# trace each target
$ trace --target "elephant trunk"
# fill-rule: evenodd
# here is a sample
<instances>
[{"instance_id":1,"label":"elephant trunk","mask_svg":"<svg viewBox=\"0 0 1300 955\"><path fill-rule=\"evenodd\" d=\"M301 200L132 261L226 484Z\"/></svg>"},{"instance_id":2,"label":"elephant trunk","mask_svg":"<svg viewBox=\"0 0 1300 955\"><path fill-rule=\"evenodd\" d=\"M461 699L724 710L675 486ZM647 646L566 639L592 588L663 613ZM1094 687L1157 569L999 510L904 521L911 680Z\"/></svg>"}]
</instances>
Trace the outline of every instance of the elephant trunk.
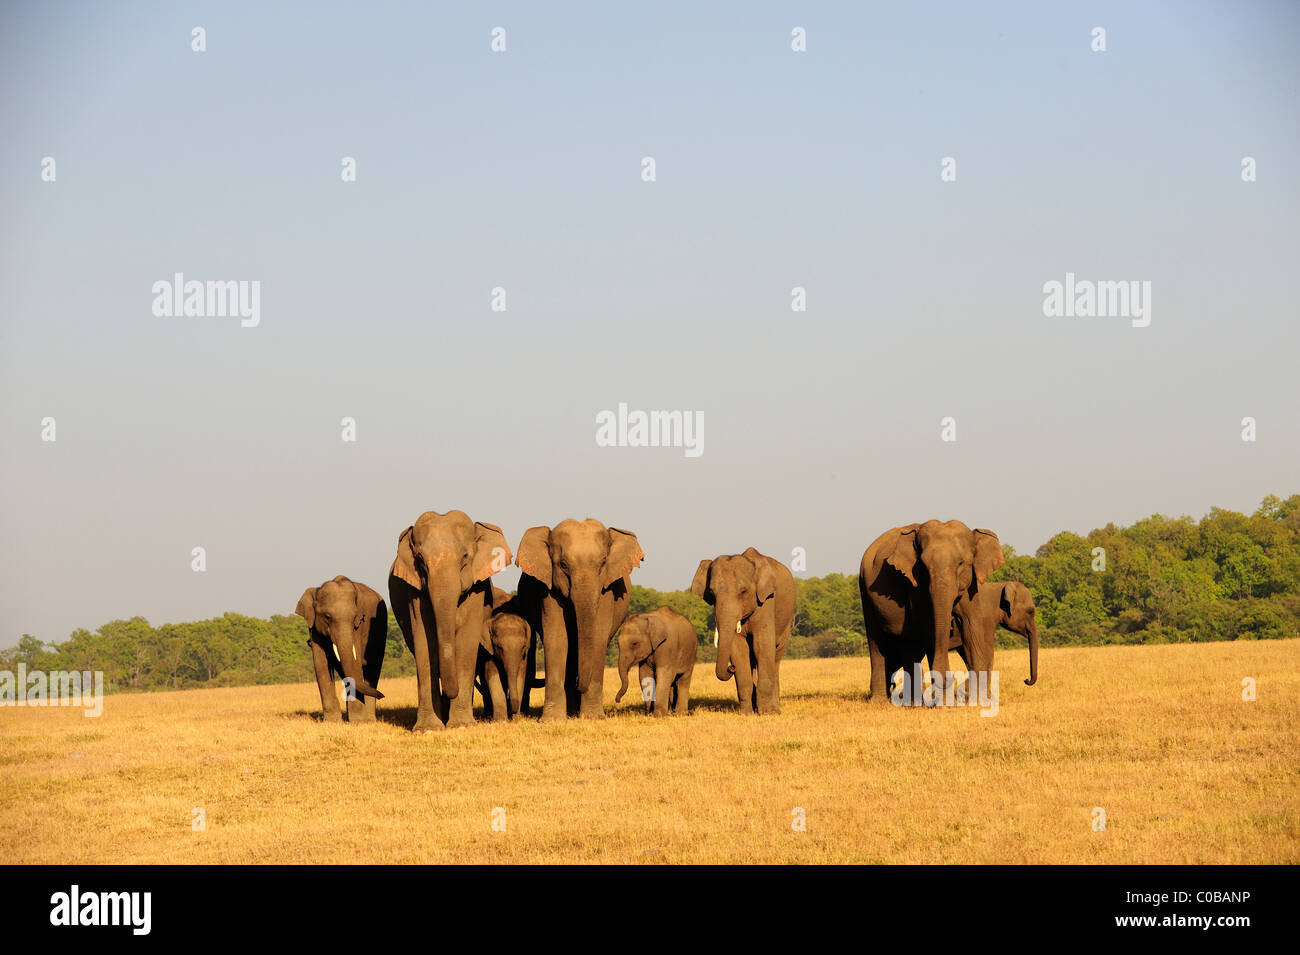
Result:
<instances>
[{"instance_id":1,"label":"elephant trunk","mask_svg":"<svg viewBox=\"0 0 1300 955\"><path fill-rule=\"evenodd\" d=\"M630 670L634 662L633 656L627 649L620 649L620 654L618 663L618 667L620 678L620 688L615 698L616 703L620 701L626 693L629 687L629 676Z\"/></svg>"},{"instance_id":2,"label":"elephant trunk","mask_svg":"<svg viewBox=\"0 0 1300 955\"><path fill-rule=\"evenodd\" d=\"M522 661L510 668L509 681L507 694L508 704L508 716L513 717L521 713L526 665Z\"/></svg>"},{"instance_id":3,"label":"elephant trunk","mask_svg":"<svg viewBox=\"0 0 1300 955\"><path fill-rule=\"evenodd\" d=\"M451 700L459 695L458 676L456 662L456 627L459 598L459 580L457 574L449 573L441 579L431 579L429 588L434 615L434 627L439 665L439 678L442 695Z\"/></svg>"},{"instance_id":4,"label":"elephant trunk","mask_svg":"<svg viewBox=\"0 0 1300 955\"><path fill-rule=\"evenodd\" d=\"M354 640L360 639L355 635L350 635L340 648L339 642L332 639L333 650L345 678L351 681L355 695L359 698L367 696L377 699L383 699L384 695L368 683L364 678L360 662L356 653Z\"/></svg>"},{"instance_id":5,"label":"elephant trunk","mask_svg":"<svg viewBox=\"0 0 1300 955\"><path fill-rule=\"evenodd\" d=\"M732 640L741 628L741 617L739 607L719 601L715 606L715 618L718 641L715 673L718 679L725 682L730 679L733 671L731 665Z\"/></svg>"},{"instance_id":6,"label":"elephant trunk","mask_svg":"<svg viewBox=\"0 0 1300 955\"><path fill-rule=\"evenodd\" d=\"M574 580L573 585L574 598L573 602L577 635L578 653L577 690L584 694L604 669L604 655L609 634L604 634L604 643L599 632L599 605L601 589L597 580L586 581Z\"/></svg>"},{"instance_id":7,"label":"elephant trunk","mask_svg":"<svg viewBox=\"0 0 1300 955\"><path fill-rule=\"evenodd\" d=\"M1031 686L1035 684L1037 679L1039 640L1037 625L1035 621L1031 619L1029 623L1028 634L1030 653L1030 675L1029 679L1025 680L1025 684Z\"/></svg>"},{"instance_id":8,"label":"elephant trunk","mask_svg":"<svg viewBox=\"0 0 1300 955\"><path fill-rule=\"evenodd\" d=\"M955 585L933 585L931 590L933 621L933 640L930 646L930 671L945 672L948 668L948 651L956 623L954 611L957 597L957 589Z\"/></svg>"}]
</instances>

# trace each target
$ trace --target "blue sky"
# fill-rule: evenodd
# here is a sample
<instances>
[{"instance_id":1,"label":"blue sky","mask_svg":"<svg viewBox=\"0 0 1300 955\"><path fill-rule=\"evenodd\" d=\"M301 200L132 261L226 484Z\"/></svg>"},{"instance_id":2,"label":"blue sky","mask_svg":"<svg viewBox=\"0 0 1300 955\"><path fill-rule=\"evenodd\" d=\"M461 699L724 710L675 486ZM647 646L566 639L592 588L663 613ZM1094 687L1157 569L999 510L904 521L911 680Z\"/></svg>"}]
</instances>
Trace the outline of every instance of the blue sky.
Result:
<instances>
[{"instance_id":1,"label":"blue sky","mask_svg":"<svg viewBox=\"0 0 1300 955\"><path fill-rule=\"evenodd\" d=\"M1300 13L1293 3L916 5L885 9L855 4L464 4L346 5L29 4L0 12L0 204L0 596L8 609L0 645L142 613L155 623L223 613L290 613L303 588L342 572L384 590L397 534L423 510L459 507L517 540L528 526L588 515L638 532L648 558L633 580L664 589L686 587L699 559L754 546L783 559L805 547L809 573L852 572L876 534L902 521L959 517L1030 553L1056 531L1225 507L1251 511L1266 493L1295 493L1300 429L1295 379L1300 145ZM1044 318L1042 285L1070 271L1082 278L1152 282L1152 324ZM261 281L261 321L153 316L151 285L180 271L190 278ZM703 412L706 452L595 446L595 415L618 406ZM357 443L339 441L341 417L357 418ZM190 571L191 547L207 548L208 572ZM807 288L808 311L791 312L791 287ZM356 157L357 182L340 181L341 157ZM957 419L957 442L939 441L942 417ZM1258 441L1240 441L1240 420L1257 418ZM1258 181L1241 181L1241 157L1256 157ZM43 417L57 418L57 442L39 440ZM807 29L807 53L790 51L793 27ZM658 181L641 181L641 157L655 157ZM489 310L494 286L507 289L507 312ZM490 52L493 27L506 28L507 52ZM957 181L939 181L944 156L957 159ZM1107 29L1107 52L1089 49L1094 26ZM206 29L207 52L190 50L192 27ZM57 181L40 180L44 156L56 158Z\"/></svg>"}]
</instances>

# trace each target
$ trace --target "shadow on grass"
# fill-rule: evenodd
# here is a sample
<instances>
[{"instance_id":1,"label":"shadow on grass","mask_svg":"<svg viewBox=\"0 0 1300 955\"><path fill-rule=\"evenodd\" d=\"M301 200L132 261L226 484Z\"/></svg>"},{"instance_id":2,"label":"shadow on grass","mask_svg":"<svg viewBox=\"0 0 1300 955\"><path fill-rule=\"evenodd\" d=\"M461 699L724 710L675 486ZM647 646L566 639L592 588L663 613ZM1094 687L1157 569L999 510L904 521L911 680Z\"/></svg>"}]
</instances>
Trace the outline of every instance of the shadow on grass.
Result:
<instances>
[{"instance_id":1,"label":"shadow on grass","mask_svg":"<svg viewBox=\"0 0 1300 955\"><path fill-rule=\"evenodd\" d=\"M386 707L381 704L377 709L376 722L399 727L408 731L413 730L418 716L417 706ZM867 703L867 692L862 691L842 693L812 692L782 693L781 701L830 700L852 703ZM736 699L706 697L690 699L689 712L739 713L739 703ZM617 704L605 707L607 715L644 716L648 719L654 718L642 711L641 707ZM300 709L293 712L293 716L307 719L316 724L323 724L323 711ZM541 708L535 704L530 715L524 717L516 716L515 721L521 720L537 721L540 716ZM474 707L475 721L488 722L481 707Z\"/></svg>"}]
</instances>

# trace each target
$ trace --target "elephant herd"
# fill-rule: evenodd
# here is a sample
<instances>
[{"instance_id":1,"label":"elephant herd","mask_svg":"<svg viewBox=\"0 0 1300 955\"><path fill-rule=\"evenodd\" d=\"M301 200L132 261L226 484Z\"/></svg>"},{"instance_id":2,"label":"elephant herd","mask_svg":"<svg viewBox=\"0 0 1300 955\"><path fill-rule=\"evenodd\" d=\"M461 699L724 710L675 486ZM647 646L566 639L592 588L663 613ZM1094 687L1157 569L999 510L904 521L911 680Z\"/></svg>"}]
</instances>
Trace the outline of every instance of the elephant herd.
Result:
<instances>
[{"instance_id":1,"label":"elephant herd","mask_svg":"<svg viewBox=\"0 0 1300 955\"><path fill-rule=\"evenodd\" d=\"M486 718L502 720L528 714L531 689L544 686L543 723L571 717L602 718L606 648L618 633L621 702L635 667L648 714L686 714L698 643L692 622L667 606L629 616L630 575L645 556L635 534L590 519L528 529L513 554L501 529L456 511L424 513L400 534L388 579L388 603L372 588L342 576L305 590L295 609L308 622L310 647L325 720L344 718L332 679L344 679L348 722L374 721L390 608L415 659L418 697L416 733L474 724L473 693L478 688ZM890 682L899 669L909 674L927 657L932 675L949 678L949 651L958 652L973 676L992 667L994 631L999 624L1029 638L1031 685L1036 681L1038 640L1032 597L1022 584L985 582L1004 559L996 533L955 522L932 521L892 529L873 541L861 560L860 587L871 662L871 700L887 702ZM763 715L780 713L779 667L792 631L796 592L793 574L783 563L753 549L700 561L689 590L715 608L718 680L734 679L742 713ZM513 562L522 570L516 594L492 586L491 577ZM535 673L538 640L544 651L544 677Z\"/></svg>"}]
</instances>

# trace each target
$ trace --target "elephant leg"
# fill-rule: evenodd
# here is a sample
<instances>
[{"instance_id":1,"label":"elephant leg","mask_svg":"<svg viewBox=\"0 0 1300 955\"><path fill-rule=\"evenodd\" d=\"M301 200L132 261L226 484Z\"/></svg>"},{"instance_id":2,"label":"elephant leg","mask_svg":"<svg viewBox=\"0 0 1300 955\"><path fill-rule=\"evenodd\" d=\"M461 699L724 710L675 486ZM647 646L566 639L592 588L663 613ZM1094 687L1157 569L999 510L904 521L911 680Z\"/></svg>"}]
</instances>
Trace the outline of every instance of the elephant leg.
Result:
<instances>
[{"instance_id":1,"label":"elephant leg","mask_svg":"<svg viewBox=\"0 0 1300 955\"><path fill-rule=\"evenodd\" d=\"M892 662L895 669L891 671L891 675L901 669L904 675L903 694L902 705L912 705L914 701L922 699L923 683L927 671L923 664L925 654L918 643L904 638L897 655Z\"/></svg>"},{"instance_id":2,"label":"elephant leg","mask_svg":"<svg viewBox=\"0 0 1300 955\"><path fill-rule=\"evenodd\" d=\"M780 704L777 689L777 670L775 646L776 642L773 622L770 618L770 614L764 613L758 622L752 637L757 667L757 694L756 707L759 715L774 715L780 713Z\"/></svg>"},{"instance_id":3,"label":"elephant leg","mask_svg":"<svg viewBox=\"0 0 1300 955\"><path fill-rule=\"evenodd\" d=\"M567 672L569 649L569 633L563 609L552 596L548 595L543 599L542 614L542 636L544 651L545 677L544 698L541 722L549 722L566 719L567 714Z\"/></svg>"},{"instance_id":4,"label":"elephant leg","mask_svg":"<svg viewBox=\"0 0 1300 955\"><path fill-rule=\"evenodd\" d=\"M780 687L780 667L785 650L788 646L792 628L785 630L784 635L779 635L774 657L775 666L774 671L774 676L778 706L781 694Z\"/></svg>"},{"instance_id":5,"label":"elephant leg","mask_svg":"<svg viewBox=\"0 0 1300 955\"><path fill-rule=\"evenodd\" d=\"M650 665L642 663L638 668L639 689L644 705L644 711L647 716L652 715L655 701L658 694L658 687L654 671Z\"/></svg>"},{"instance_id":6,"label":"elephant leg","mask_svg":"<svg viewBox=\"0 0 1300 955\"><path fill-rule=\"evenodd\" d=\"M741 714L753 716L756 712L754 696L754 676L750 660L750 650L746 640L737 637L732 644L731 661L735 671L734 675Z\"/></svg>"},{"instance_id":7,"label":"elephant leg","mask_svg":"<svg viewBox=\"0 0 1300 955\"><path fill-rule=\"evenodd\" d=\"M432 654L422 607L424 603L423 595L417 595L410 603L412 641L417 673L417 718L413 732L440 731L445 727L440 714L441 705L435 706L434 689L438 676L436 669L436 654ZM433 619L430 613L429 622Z\"/></svg>"},{"instance_id":8,"label":"elephant leg","mask_svg":"<svg viewBox=\"0 0 1300 955\"><path fill-rule=\"evenodd\" d=\"M473 713L473 697L474 679L478 653L478 638L476 633L470 633L468 640L461 634L457 635L458 644L456 658L458 693L454 698L444 697L447 708L447 728L457 728L473 725L475 721ZM495 669L489 665L488 670Z\"/></svg>"},{"instance_id":9,"label":"elephant leg","mask_svg":"<svg viewBox=\"0 0 1300 955\"><path fill-rule=\"evenodd\" d=\"M531 716L531 693L535 684L536 674L536 659L537 637L534 633L529 640L519 714L522 718Z\"/></svg>"},{"instance_id":10,"label":"elephant leg","mask_svg":"<svg viewBox=\"0 0 1300 955\"><path fill-rule=\"evenodd\" d=\"M678 677L675 686L676 692L673 709L675 715L686 715L688 711L690 686L694 668L689 668Z\"/></svg>"},{"instance_id":11,"label":"elephant leg","mask_svg":"<svg viewBox=\"0 0 1300 955\"><path fill-rule=\"evenodd\" d=\"M968 669L968 681L966 693L968 701L978 693L981 683L986 688L990 686L991 674L993 668L994 644L996 622L989 626L982 621L978 624L980 628L973 639L965 640L962 655Z\"/></svg>"},{"instance_id":12,"label":"elephant leg","mask_svg":"<svg viewBox=\"0 0 1300 955\"><path fill-rule=\"evenodd\" d=\"M868 700L878 703L889 702L889 684L893 671L882 648L880 636L875 632L875 626L869 626L867 635L870 659L870 685Z\"/></svg>"},{"instance_id":13,"label":"elephant leg","mask_svg":"<svg viewBox=\"0 0 1300 955\"><path fill-rule=\"evenodd\" d=\"M654 717L662 717L667 715L673 691L674 675L670 667L666 665L658 665L655 671L655 688L656 692L653 710Z\"/></svg>"},{"instance_id":14,"label":"elephant leg","mask_svg":"<svg viewBox=\"0 0 1300 955\"><path fill-rule=\"evenodd\" d=\"M586 719L605 719L605 714L603 697L606 654L613 629L614 606L615 600L612 594L606 593L602 598L597 610L596 631L598 635L603 635L603 639L596 648L580 647L578 651L580 655L586 652L593 652L597 654L595 673L587 690L581 694L579 717Z\"/></svg>"},{"instance_id":15,"label":"elephant leg","mask_svg":"<svg viewBox=\"0 0 1300 955\"><path fill-rule=\"evenodd\" d=\"M475 671L475 687L480 693L482 699L484 720L491 720L495 717L492 697L488 687L488 671L493 665L492 659L485 654L480 654Z\"/></svg>"},{"instance_id":16,"label":"elephant leg","mask_svg":"<svg viewBox=\"0 0 1300 955\"><path fill-rule=\"evenodd\" d=\"M938 646L931 648L928 654L931 662L930 667L931 682L934 687L936 705L943 705L946 692L953 679L953 672L950 666L948 642L946 636Z\"/></svg>"},{"instance_id":17,"label":"elephant leg","mask_svg":"<svg viewBox=\"0 0 1300 955\"><path fill-rule=\"evenodd\" d=\"M327 722L342 722L342 713L339 701L328 666L328 659L324 649L317 641L313 640L309 642L312 649L313 665L322 704L323 720Z\"/></svg>"}]
</instances>

